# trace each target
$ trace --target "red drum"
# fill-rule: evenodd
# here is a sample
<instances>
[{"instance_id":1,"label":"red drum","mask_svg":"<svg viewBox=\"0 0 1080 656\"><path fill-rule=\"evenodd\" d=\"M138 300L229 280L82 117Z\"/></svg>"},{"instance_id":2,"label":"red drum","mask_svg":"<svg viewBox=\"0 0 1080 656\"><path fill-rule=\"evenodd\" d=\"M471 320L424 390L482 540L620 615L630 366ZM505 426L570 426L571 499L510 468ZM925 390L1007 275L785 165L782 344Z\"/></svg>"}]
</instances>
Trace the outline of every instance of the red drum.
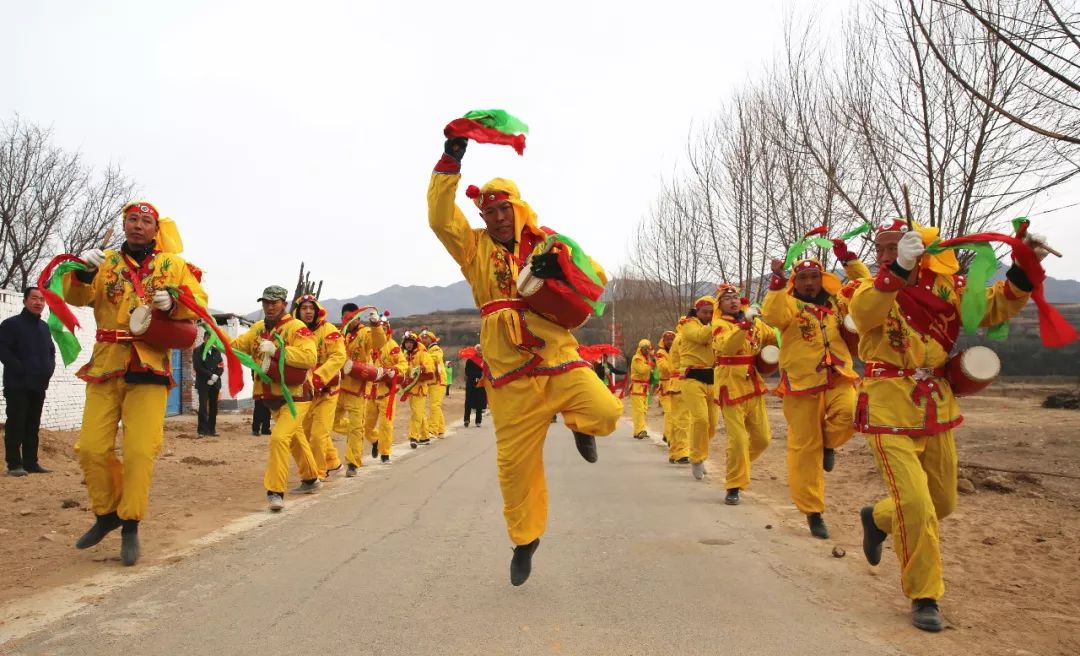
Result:
<instances>
[{"instance_id":1,"label":"red drum","mask_svg":"<svg viewBox=\"0 0 1080 656\"><path fill-rule=\"evenodd\" d=\"M376 379L378 372L378 368L369 363L363 363L359 364L354 364L347 375L351 378L361 381L372 381Z\"/></svg>"},{"instance_id":2,"label":"red drum","mask_svg":"<svg viewBox=\"0 0 1080 656\"><path fill-rule=\"evenodd\" d=\"M840 333L853 358L858 356L859 338L855 323L850 315L845 315Z\"/></svg>"},{"instance_id":3,"label":"red drum","mask_svg":"<svg viewBox=\"0 0 1080 656\"><path fill-rule=\"evenodd\" d=\"M520 272L518 285L519 293L532 310L559 325L569 329L576 329L585 324L592 313L592 308L578 295L560 280L538 278L532 275L530 265L527 263Z\"/></svg>"},{"instance_id":4,"label":"red drum","mask_svg":"<svg viewBox=\"0 0 1080 656\"><path fill-rule=\"evenodd\" d=\"M309 370L292 366L286 364L285 368L285 384L290 387L303 384L307 379ZM266 373L273 382L281 384L280 363L280 355L272 359Z\"/></svg>"},{"instance_id":5,"label":"red drum","mask_svg":"<svg viewBox=\"0 0 1080 656\"><path fill-rule=\"evenodd\" d=\"M147 305L140 305L131 312L129 323L129 330L132 336L139 340L157 348L168 349L186 349L194 345L197 337L197 329L194 321L188 320L173 320L164 312Z\"/></svg>"},{"instance_id":6,"label":"red drum","mask_svg":"<svg viewBox=\"0 0 1080 656\"><path fill-rule=\"evenodd\" d=\"M770 344L763 347L755 359L755 368L761 376L768 376L777 371L779 365L780 351L778 347Z\"/></svg>"},{"instance_id":7,"label":"red drum","mask_svg":"<svg viewBox=\"0 0 1080 656\"><path fill-rule=\"evenodd\" d=\"M945 375L955 396L960 397L973 395L981 391L991 384L1000 373L1001 368L1000 361L995 352L985 346L973 346L950 358L945 368Z\"/></svg>"}]
</instances>

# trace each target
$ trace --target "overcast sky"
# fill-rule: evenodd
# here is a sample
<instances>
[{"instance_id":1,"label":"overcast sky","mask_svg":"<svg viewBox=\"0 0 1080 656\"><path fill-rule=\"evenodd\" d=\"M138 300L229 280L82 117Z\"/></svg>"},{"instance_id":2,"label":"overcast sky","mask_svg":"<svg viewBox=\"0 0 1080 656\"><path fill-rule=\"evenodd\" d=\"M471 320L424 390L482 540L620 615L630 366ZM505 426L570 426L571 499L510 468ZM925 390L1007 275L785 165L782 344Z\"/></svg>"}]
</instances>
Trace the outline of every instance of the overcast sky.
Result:
<instances>
[{"instance_id":1,"label":"overcast sky","mask_svg":"<svg viewBox=\"0 0 1080 656\"><path fill-rule=\"evenodd\" d=\"M205 283L213 308L248 312L265 284L292 286L302 257L325 282L323 297L346 297L396 284L445 285L460 279L460 272L427 227L425 193L431 169L441 153L445 123L472 108L505 107L532 127L524 158L508 148L471 144L464 162L462 187L498 176L514 178L542 221L574 238L611 270L625 258L629 235L658 191L661 180L678 164L691 121L710 118L741 82L757 74L779 45L785 3L779 0L744 2L508 2L483 4L438 2L39 1L1 2L0 112L53 128L58 145L81 150L89 163L118 162L162 212L179 221L187 258L206 269ZM1037 224L1064 250L1079 240L1078 209L1051 214ZM1050 276L1080 278L1080 257L1048 262ZM1035 211L1078 199L1071 191L1040 197ZM834 13L847 2L832 0L824 11Z\"/></svg>"}]
</instances>

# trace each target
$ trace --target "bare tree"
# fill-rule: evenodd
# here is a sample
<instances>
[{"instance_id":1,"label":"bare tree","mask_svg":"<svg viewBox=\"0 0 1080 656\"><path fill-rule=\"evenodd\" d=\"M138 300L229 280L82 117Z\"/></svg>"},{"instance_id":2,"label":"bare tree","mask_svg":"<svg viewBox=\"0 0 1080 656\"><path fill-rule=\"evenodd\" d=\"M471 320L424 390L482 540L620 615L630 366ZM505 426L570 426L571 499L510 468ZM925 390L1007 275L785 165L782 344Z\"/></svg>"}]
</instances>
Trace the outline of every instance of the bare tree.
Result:
<instances>
[{"instance_id":1,"label":"bare tree","mask_svg":"<svg viewBox=\"0 0 1080 656\"><path fill-rule=\"evenodd\" d=\"M101 243L111 221L115 221L124 202L132 197L133 185L116 166L107 167L98 179L84 163L79 153L68 153L50 143L52 132L16 118L1 124L0 139L0 288L20 288L32 282L47 257L58 250L77 253Z\"/></svg>"},{"instance_id":2,"label":"bare tree","mask_svg":"<svg viewBox=\"0 0 1080 656\"><path fill-rule=\"evenodd\" d=\"M932 56L954 82L973 98L1004 118L1039 135L1072 144L1080 144L1080 16L1076 10L1060 6L1051 0L907 0L907 8ZM1002 98L986 94L970 70L963 65L964 50L983 48L986 43L1007 50L1019 57L1023 76L1023 92ZM969 24L968 32L983 32L979 39L958 39L954 33L956 19ZM954 20L941 20L941 16L951 16Z\"/></svg>"}]
</instances>

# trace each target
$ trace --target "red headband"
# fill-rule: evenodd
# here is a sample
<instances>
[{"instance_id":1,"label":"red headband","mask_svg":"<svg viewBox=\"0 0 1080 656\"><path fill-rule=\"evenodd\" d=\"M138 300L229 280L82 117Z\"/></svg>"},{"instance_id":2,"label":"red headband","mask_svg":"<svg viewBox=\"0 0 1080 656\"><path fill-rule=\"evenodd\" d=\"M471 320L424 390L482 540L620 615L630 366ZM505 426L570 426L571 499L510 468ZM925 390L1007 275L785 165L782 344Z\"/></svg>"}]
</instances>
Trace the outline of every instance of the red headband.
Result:
<instances>
[{"instance_id":1,"label":"red headband","mask_svg":"<svg viewBox=\"0 0 1080 656\"><path fill-rule=\"evenodd\" d=\"M797 272L805 270L815 269L823 272L824 270L821 264L813 260L806 260L797 261L793 267L793 271L797 273Z\"/></svg>"},{"instance_id":2,"label":"red headband","mask_svg":"<svg viewBox=\"0 0 1080 656\"><path fill-rule=\"evenodd\" d=\"M156 208L148 202L134 202L126 205L123 210L122 214L125 215L132 211L134 211L150 215L154 217L155 221L159 220L159 214Z\"/></svg>"},{"instance_id":3,"label":"red headband","mask_svg":"<svg viewBox=\"0 0 1080 656\"><path fill-rule=\"evenodd\" d=\"M739 291L735 286L730 284L726 283L719 285L716 291L717 297L718 299L727 294L739 295Z\"/></svg>"},{"instance_id":4,"label":"red headband","mask_svg":"<svg viewBox=\"0 0 1080 656\"><path fill-rule=\"evenodd\" d=\"M885 222L880 225L877 230L877 234L890 233L899 233L906 232L909 228L906 220L900 219L895 219L890 222Z\"/></svg>"},{"instance_id":5,"label":"red headband","mask_svg":"<svg viewBox=\"0 0 1080 656\"><path fill-rule=\"evenodd\" d=\"M713 304L711 300L707 299L701 299L695 304L695 308L696 308L708 305L710 306Z\"/></svg>"},{"instance_id":6,"label":"red headband","mask_svg":"<svg viewBox=\"0 0 1080 656\"><path fill-rule=\"evenodd\" d=\"M470 185L466 190L466 196L474 201L478 208L482 210L494 203L510 199L509 193L501 191L491 191L481 194L480 190L474 185Z\"/></svg>"}]
</instances>

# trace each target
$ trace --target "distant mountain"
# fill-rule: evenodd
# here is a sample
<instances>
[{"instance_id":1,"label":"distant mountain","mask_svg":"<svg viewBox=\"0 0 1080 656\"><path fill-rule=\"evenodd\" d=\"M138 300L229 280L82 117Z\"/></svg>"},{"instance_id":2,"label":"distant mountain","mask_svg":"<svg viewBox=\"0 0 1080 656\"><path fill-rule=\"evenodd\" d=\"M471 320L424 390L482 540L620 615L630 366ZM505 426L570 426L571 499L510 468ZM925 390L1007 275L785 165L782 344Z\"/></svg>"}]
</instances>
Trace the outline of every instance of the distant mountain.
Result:
<instances>
[{"instance_id":1,"label":"distant mountain","mask_svg":"<svg viewBox=\"0 0 1080 656\"><path fill-rule=\"evenodd\" d=\"M335 322L339 319L342 305L351 301L359 306L372 305L382 310L390 310L392 317L427 314L432 312L454 310L475 307L470 287L466 281L462 280L447 286L408 286L394 285L369 295L361 295L344 299L323 299L322 303L327 311L329 319ZM250 319L261 319L261 311L257 310L246 316Z\"/></svg>"},{"instance_id":2,"label":"distant mountain","mask_svg":"<svg viewBox=\"0 0 1080 656\"><path fill-rule=\"evenodd\" d=\"M345 299L324 299L323 303L326 308L330 319L336 321L340 316L340 308L344 303L353 302L359 306L373 305L381 310L390 309L392 316L399 317L430 314L434 312L476 308L468 282L463 280L447 286L407 286L395 285L369 295L362 295ZM1057 304L1080 303L1080 280L1047 278L1045 285L1047 301ZM716 287L711 283L701 283L697 294L711 293ZM261 310L245 315L249 319L261 319ZM620 280L617 284L632 285L644 285L638 281ZM998 280L1004 278L1004 266L992 280ZM611 288L610 284L603 300L610 300ZM626 293L625 288L621 294L616 285L615 293L621 296ZM761 285L767 285L767 279L763 279Z\"/></svg>"}]
</instances>

